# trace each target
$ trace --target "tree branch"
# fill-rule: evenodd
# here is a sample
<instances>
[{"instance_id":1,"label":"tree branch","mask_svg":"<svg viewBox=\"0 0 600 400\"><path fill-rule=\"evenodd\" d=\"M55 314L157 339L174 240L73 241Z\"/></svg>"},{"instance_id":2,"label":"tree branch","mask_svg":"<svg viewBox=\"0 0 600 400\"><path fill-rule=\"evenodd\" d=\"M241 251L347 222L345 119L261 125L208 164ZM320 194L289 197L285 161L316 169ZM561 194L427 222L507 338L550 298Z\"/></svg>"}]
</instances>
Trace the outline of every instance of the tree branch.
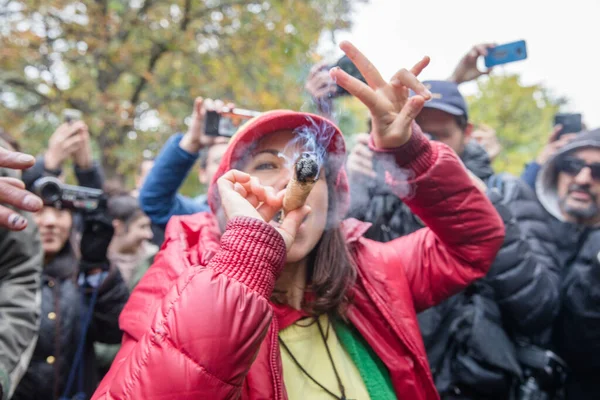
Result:
<instances>
[{"instance_id":1,"label":"tree branch","mask_svg":"<svg viewBox=\"0 0 600 400\"><path fill-rule=\"evenodd\" d=\"M140 77L140 81L138 83L130 100L130 103L134 105L138 102L142 91L146 85L148 81L147 76L153 73L156 64L161 57L167 50L167 46L161 43L154 43L151 51L151 55L148 64L148 66L144 74Z\"/></svg>"},{"instance_id":2,"label":"tree branch","mask_svg":"<svg viewBox=\"0 0 600 400\"><path fill-rule=\"evenodd\" d=\"M51 100L49 97L41 93L36 89L28 82L24 80L17 78L9 78L3 80L5 84L19 87L28 92L37 96L47 102L50 102Z\"/></svg>"},{"instance_id":3,"label":"tree branch","mask_svg":"<svg viewBox=\"0 0 600 400\"><path fill-rule=\"evenodd\" d=\"M154 43L151 50L151 54L147 69L144 74L140 78L140 80L137 85L131 98L130 103L135 105L139 100L142 91L145 87L148 81L147 76L152 74L158 61L166 52L168 48L166 44L162 43ZM185 0L184 9L184 14L179 29L184 33L188 26L189 26L192 0Z\"/></svg>"}]
</instances>

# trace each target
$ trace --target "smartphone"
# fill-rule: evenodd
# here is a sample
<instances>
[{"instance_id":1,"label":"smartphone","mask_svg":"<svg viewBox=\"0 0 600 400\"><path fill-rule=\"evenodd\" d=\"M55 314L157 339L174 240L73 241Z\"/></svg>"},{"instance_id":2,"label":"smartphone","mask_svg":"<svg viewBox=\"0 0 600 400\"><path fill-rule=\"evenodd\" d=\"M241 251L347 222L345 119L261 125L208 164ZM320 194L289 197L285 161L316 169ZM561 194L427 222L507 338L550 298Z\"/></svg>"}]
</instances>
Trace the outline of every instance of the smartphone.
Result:
<instances>
[{"instance_id":1,"label":"smartphone","mask_svg":"<svg viewBox=\"0 0 600 400\"><path fill-rule=\"evenodd\" d=\"M362 75L358 69L348 57L345 55L337 61L336 64L332 65L330 68L338 67L350 75L363 82L366 83L366 79ZM332 97L336 97L350 95L345 89L338 85L335 93L330 96Z\"/></svg>"},{"instance_id":2,"label":"smartphone","mask_svg":"<svg viewBox=\"0 0 600 400\"><path fill-rule=\"evenodd\" d=\"M561 137L562 135L572 133L578 133L583 130L582 123L582 114L578 113L560 113L555 115L554 120L554 125L562 125L561 129L557 136L557 139Z\"/></svg>"},{"instance_id":3,"label":"smartphone","mask_svg":"<svg viewBox=\"0 0 600 400\"><path fill-rule=\"evenodd\" d=\"M218 113L214 111L208 111L205 116L205 133L209 136L215 136L232 137L245 122L261 114L261 112L236 108L232 109L224 108L222 112Z\"/></svg>"},{"instance_id":4,"label":"smartphone","mask_svg":"<svg viewBox=\"0 0 600 400\"><path fill-rule=\"evenodd\" d=\"M64 109L62 112L62 116L63 120L67 123L71 123L82 119L82 112L76 109Z\"/></svg>"},{"instance_id":5,"label":"smartphone","mask_svg":"<svg viewBox=\"0 0 600 400\"><path fill-rule=\"evenodd\" d=\"M488 55L484 57L485 65L488 68L495 66L514 62L523 60L527 58L527 49L525 40L495 46L494 48L488 49Z\"/></svg>"}]
</instances>

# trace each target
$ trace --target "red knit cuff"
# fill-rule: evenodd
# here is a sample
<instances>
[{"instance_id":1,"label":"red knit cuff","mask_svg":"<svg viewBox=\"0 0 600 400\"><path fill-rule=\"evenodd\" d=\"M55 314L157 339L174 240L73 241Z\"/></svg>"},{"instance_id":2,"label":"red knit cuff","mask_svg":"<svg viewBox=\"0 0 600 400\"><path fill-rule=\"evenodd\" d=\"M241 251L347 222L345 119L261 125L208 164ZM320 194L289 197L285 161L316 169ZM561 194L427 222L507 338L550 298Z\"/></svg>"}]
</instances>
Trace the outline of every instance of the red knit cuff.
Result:
<instances>
[{"instance_id":1,"label":"red knit cuff","mask_svg":"<svg viewBox=\"0 0 600 400\"><path fill-rule=\"evenodd\" d=\"M369 146L375 153L389 154L393 154L398 167L408 170L412 172L411 180L416 179L427 171L433 165L435 157L435 152L433 147L427 138L423 134L418 124L414 120L411 126L412 130L411 138L403 145L399 147L387 149L376 148L373 141L372 136L370 137Z\"/></svg>"},{"instance_id":2,"label":"red knit cuff","mask_svg":"<svg viewBox=\"0 0 600 400\"><path fill-rule=\"evenodd\" d=\"M271 296L276 280L284 265L286 257L286 248L284 240L276 229L263 221L248 217L236 217L228 222L224 233L221 239L221 250L211 260L209 264L217 273L221 273L245 285L252 290L267 298Z\"/></svg>"}]
</instances>

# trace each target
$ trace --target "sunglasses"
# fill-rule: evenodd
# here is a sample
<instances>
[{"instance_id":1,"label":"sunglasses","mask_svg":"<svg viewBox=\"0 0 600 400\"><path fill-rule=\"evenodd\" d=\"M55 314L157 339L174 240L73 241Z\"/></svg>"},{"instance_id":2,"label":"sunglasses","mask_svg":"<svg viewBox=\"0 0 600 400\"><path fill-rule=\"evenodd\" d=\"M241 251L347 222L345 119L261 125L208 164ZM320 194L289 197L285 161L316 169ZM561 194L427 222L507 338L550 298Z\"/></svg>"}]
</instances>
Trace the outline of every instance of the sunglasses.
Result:
<instances>
[{"instance_id":1,"label":"sunglasses","mask_svg":"<svg viewBox=\"0 0 600 400\"><path fill-rule=\"evenodd\" d=\"M592 177L595 181L600 181L600 163L596 163L588 164L585 161L575 157L565 157L557 163L558 171L566 173L571 176L576 176L586 167L590 169Z\"/></svg>"}]
</instances>

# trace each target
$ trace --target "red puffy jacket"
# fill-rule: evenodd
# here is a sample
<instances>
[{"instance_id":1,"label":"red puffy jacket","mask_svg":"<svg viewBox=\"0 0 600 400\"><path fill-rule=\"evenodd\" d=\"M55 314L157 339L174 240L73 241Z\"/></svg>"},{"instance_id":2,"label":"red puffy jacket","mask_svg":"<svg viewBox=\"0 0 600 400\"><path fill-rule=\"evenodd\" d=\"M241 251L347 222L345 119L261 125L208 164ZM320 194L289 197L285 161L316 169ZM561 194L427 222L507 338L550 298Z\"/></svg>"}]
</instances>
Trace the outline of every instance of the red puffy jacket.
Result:
<instances>
[{"instance_id":1,"label":"red puffy jacket","mask_svg":"<svg viewBox=\"0 0 600 400\"><path fill-rule=\"evenodd\" d=\"M165 242L153 265L136 288L120 318L121 327L124 332L123 345L112 367L92 399L207 399L282 400L286 398L277 333L303 316L301 312L286 306L274 306L269 301L276 279L285 262L285 245L280 235L269 224L250 218L235 218L229 222L222 236L213 215L205 213L192 216L174 217L169 224ZM417 129L408 143L393 152L399 163L404 159L404 167L414 172L414 194L405 201L428 227L388 243L374 242L361 237L369 225L349 219L342 223L349 247L358 267L357 281L350 291L352 301L346 315L387 367L398 398L414 400L438 398L430 372L415 313L439 303L486 273L503 241L504 227L492 204L473 184L453 151L439 143L428 143ZM388 176L388 184L402 185Z\"/></svg>"}]
</instances>

